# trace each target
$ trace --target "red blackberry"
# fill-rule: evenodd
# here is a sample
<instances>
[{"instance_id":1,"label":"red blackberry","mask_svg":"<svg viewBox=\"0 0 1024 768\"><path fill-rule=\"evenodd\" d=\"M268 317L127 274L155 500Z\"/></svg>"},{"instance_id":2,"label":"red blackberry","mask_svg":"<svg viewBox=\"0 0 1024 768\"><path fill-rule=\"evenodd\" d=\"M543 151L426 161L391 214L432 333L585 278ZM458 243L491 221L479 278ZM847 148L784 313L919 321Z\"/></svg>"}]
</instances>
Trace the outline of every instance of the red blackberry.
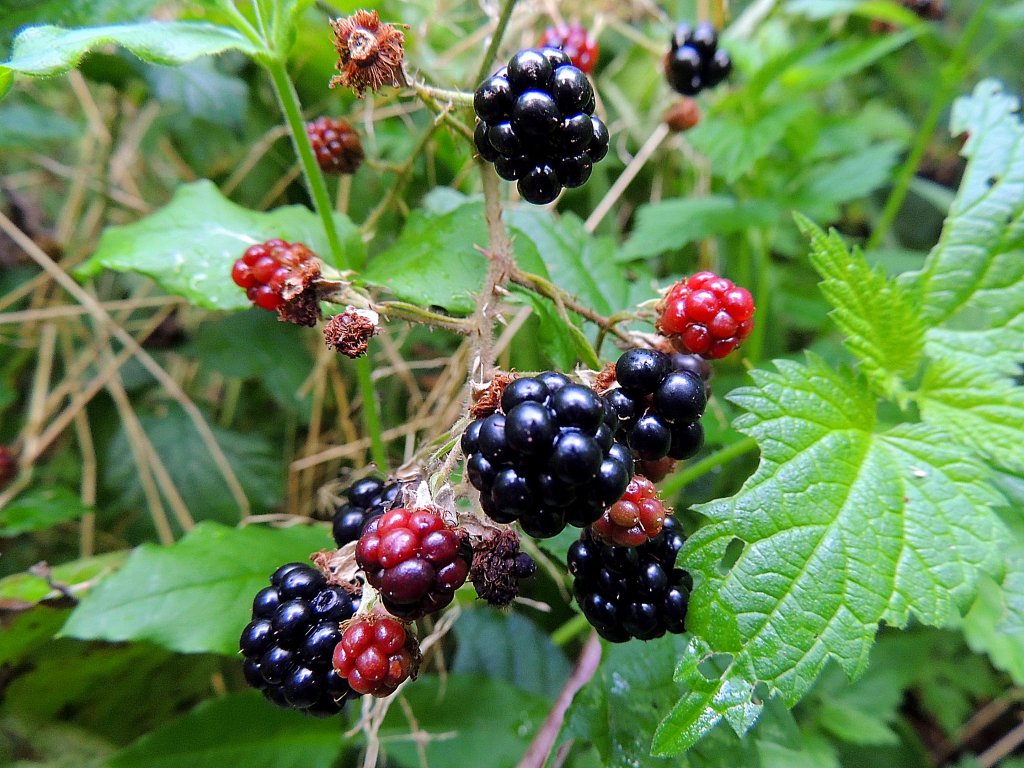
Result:
<instances>
[{"instance_id":1,"label":"red blackberry","mask_svg":"<svg viewBox=\"0 0 1024 768\"><path fill-rule=\"evenodd\" d=\"M415 638L402 623L389 617L373 614L369 614L354 619L347 625L333 652L333 666L338 675L343 678L355 693L384 697L393 693L403 681L415 675L419 660L419 646Z\"/></svg>"},{"instance_id":2,"label":"red blackberry","mask_svg":"<svg viewBox=\"0 0 1024 768\"><path fill-rule=\"evenodd\" d=\"M548 27L545 31L538 47L546 47L561 48L568 56L572 64L585 74L590 75L595 67L599 52L599 47L596 40L583 25L576 21L567 24L560 24Z\"/></svg>"},{"instance_id":3,"label":"red blackberry","mask_svg":"<svg viewBox=\"0 0 1024 768\"><path fill-rule=\"evenodd\" d=\"M367 581L380 592L383 605L392 615L411 620L439 610L452 602L455 591L466 581L472 560L472 550L464 532L446 524L439 514L427 509L398 508L370 520L366 525L356 547L356 560L365 573Z\"/></svg>"},{"instance_id":4,"label":"red blackberry","mask_svg":"<svg viewBox=\"0 0 1024 768\"><path fill-rule=\"evenodd\" d=\"M393 508L401 499L402 484L397 482L385 485L383 481L373 477L367 477L356 482L345 492L348 499L346 503L337 506L332 520L332 531L335 542L339 548L359 539L365 524L371 519L378 517Z\"/></svg>"},{"instance_id":5,"label":"red blackberry","mask_svg":"<svg viewBox=\"0 0 1024 768\"><path fill-rule=\"evenodd\" d=\"M506 524L518 520L526 534L539 538L554 536L568 524L581 527L594 523L605 509L620 497L632 474L632 459L626 449L613 443L612 413L593 390L571 382L561 373L546 372L534 377L523 377L510 382L501 396L500 410L469 425L462 436L462 448L466 458L466 474L472 485L481 492L480 503L484 512L498 523Z\"/></svg>"},{"instance_id":6,"label":"red blackberry","mask_svg":"<svg viewBox=\"0 0 1024 768\"><path fill-rule=\"evenodd\" d=\"M653 538L661 532L666 517L670 512L658 497L653 483L647 478L641 475L635 475L630 481L622 497L611 506L591 527L594 536L605 544L629 547L638 546Z\"/></svg>"},{"instance_id":7,"label":"red blackberry","mask_svg":"<svg viewBox=\"0 0 1024 768\"><path fill-rule=\"evenodd\" d=\"M617 387L605 393L604 398L615 415L613 429L616 439L626 444L638 459L650 462L664 458L683 459L692 457L703 445L703 428L699 422L707 403L706 391L700 377L687 370L673 370L671 356L656 350L634 348L622 354L615 366Z\"/></svg>"},{"instance_id":8,"label":"red blackberry","mask_svg":"<svg viewBox=\"0 0 1024 768\"><path fill-rule=\"evenodd\" d=\"M355 697L350 688L332 669L332 654L342 635L340 624L353 616L358 607L360 597L351 595L340 587L327 585L324 576L317 570L301 563L290 563L277 569L270 579L270 585L260 590L253 599L252 619L240 636L239 647L245 658L243 671L248 684L262 691L269 700L280 706L322 716L339 713L346 700Z\"/></svg>"},{"instance_id":9,"label":"red blackberry","mask_svg":"<svg viewBox=\"0 0 1024 768\"><path fill-rule=\"evenodd\" d=\"M727 51L718 48L718 37L715 28L709 22L699 22L695 28L684 22L678 25L671 39L670 49L664 60L665 74L671 87L683 96L694 96L706 88L714 87L727 78L732 68L732 63Z\"/></svg>"},{"instance_id":10,"label":"red blackberry","mask_svg":"<svg viewBox=\"0 0 1024 768\"><path fill-rule=\"evenodd\" d=\"M569 572L574 576L573 593L584 615L602 637L612 642L624 642L633 637L647 641L662 636L665 632L680 633L685 632L685 618L693 579L685 570L675 567L677 555L685 540L674 518L666 518L660 534L636 548L606 545L597 540L588 528L569 549L567 559Z\"/></svg>"},{"instance_id":11,"label":"red blackberry","mask_svg":"<svg viewBox=\"0 0 1024 768\"><path fill-rule=\"evenodd\" d=\"M319 277L321 271L318 259L308 247L300 243L291 244L279 239L272 239L249 247L240 259L235 261L232 270L232 279L237 285L246 290L247 297L257 306L267 310L274 310L294 321L310 326L315 325L320 313L312 281ZM290 303L310 306L299 318L286 312Z\"/></svg>"},{"instance_id":12,"label":"red blackberry","mask_svg":"<svg viewBox=\"0 0 1024 768\"><path fill-rule=\"evenodd\" d=\"M355 173L364 158L364 154L359 137L349 122L341 118L322 116L314 121L306 122L306 131L313 148L318 164L324 173L339 175Z\"/></svg>"},{"instance_id":13,"label":"red blackberry","mask_svg":"<svg viewBox=\"0 0 1024 768\"><path fill-rule=\"evenodd\" d=\"M509 62L508 66L480 84L474 95L474 109L479 120L474 137L480 157L494 164L497 174L508 181L516 180L523 199L536 205L552 202L564 187L577 187L587 182L594 164L604 157L608 149L609 134L604 123L593 115L596 105L593 89L585 74L570 62L569 56L558 47L520 50Z\"/></svg>"},{"instance_id":14,"label":"red blackberry","mask_svg":"<svg viewBox=\"0 0 1024 768\"><path fill-rule=\"evenodd\" d=\"M658 306L657 330L668 338L679 351L714 359L722 358L738 347L753 329L754 302L748 291L713 273L705 271L697 273L685 280L674 283Z\"/></svg>"}]
</instances>

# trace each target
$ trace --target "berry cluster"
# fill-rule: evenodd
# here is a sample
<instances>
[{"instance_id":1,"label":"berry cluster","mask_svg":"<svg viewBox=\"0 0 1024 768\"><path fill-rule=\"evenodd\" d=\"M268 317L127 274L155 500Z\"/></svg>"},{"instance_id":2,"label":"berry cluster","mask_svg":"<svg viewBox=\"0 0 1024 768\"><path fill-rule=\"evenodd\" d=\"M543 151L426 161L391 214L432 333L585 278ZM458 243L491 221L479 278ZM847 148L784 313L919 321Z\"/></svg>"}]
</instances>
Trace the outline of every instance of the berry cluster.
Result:
<instances>
[{"instance_id":1,"label":"berry cluster","mask_svg":"<svg viewBox=\"0 0 1024 768\"><path fill-rule=\"evenodd\" d=\"M349 122L343 119L324 116L307 123L305 127L319 166L324 173L338 175L355 173L364 158L364 153L360 139Z\"/></svg>"},{"instance_id":2,"label":"berry cluster","mask_svg":"<svg viewBox=\"0 0 1024 768\"><path fill-rule=\"evenodd\" d=\"M246 680L277 705L321 716L336 714L353 694L345 680L332 669L332 654L341 637L340 623L351 618L358 606L359 598L350 596L343 588L328 585L320 571L300 563L289 563L278 568L270 578L271 586L260 589L253 601L252 619L241 634L239 646L246 659L243 668Z\"/></svg>"},{"instance_id":3,"label":"berry cluster","mask_svg":"<svg viewBox=\"0 0 1024 768\"><path fill-rule=\"evenodd\" d=\"M636 547L658 535L661 531L668 512L659 497L652 481L641 475L634 475L622 496L590 527L594 537L606 544L630 547Z\"/></svg>"},{"instance_id":4,"label":"berry cluster","mask_svg":"<svg viewBox=\"0 0 1024 768\"><path fill-rule=\"evenodd\" d=\"M518 180L518 189L524 200L537 205L552 202L564 187L579 187L589 179L593 165L607 155L609 135L604 123L593 115L596 105L594 91L585 74L571 63L568 55L558 48L524 49L514 55L507 66L481 84L474 93L474 107L478 119L474 139L480 157L494 164L498 175L507 180Z\"/></svg>"},{"instance_id":5,"label":"berry cluster","mask_svg":"<svg viewBox=\"0 0 1024 768\"><path fill-rule=\"evenodd\" d=\"M540 47L548 47L561 48L570 58L572 65L588 75L592 73L597 61L599 50L598 43L585 27L577 21L568 24L564 23L549 27L545 31L540 43Z\"/></svg>"},{"instance_id":6,"label":"berry cluster","mask_svg":"<svg viewBox=\"0 0 1024 768\"><path fill-rule=\"evenodd\" d=\"M333 517L332 528L333 538L339 548L359 539L366 524L370 520L379 516L392 509L400 500L402 485L397 482L385 485L382 480L372 477L367 477L356 482L345 492L349 502L337 506Z\"/></svg>"},{"instance_id":7,"label":"berry cluster","mask_svg":"<svg viewBox=\"0 0 1024 768\"><path fill-rule=\"evenodd\" d=\"M311 279L320 273L319 263L314 253L306 245L299 243L290 244L280 239L272 239L262 243L250 246L239 260L235 261L232 270L232 280L246 291L247 296L256 306L271 311L280 309L286 302L285 292L290 288L299 291L303 290Z\"/></svg>"},{"instance_id":8,"label":"berry cluster","mask_svg":"<svg viewBox=\"0 0 1024 768\"><path fill-rule=\"evenodd\" d=\"M633 637L646 641L662 636L666 631L679 634L685 631L685 621L692 581L688 572L675 566L676 558L684 539L676 522L672 517L665 519L662 531L653 539L637 547L608 546L595 539L590 530L585 530L580 539L570 547L567 557L569 572L574 576L573 593L584 615L602 637L612 642L624 642Z\"/></svg>"},{"instance_id":9,"label":"berry cluster","mask_svg":"<svg viewBox=\"0 0 1024 768\"><path fill-rule=\"evenodd\" d=\"M384 697L393 693L401 683L415 673L419 658L419 646L412 634L408 633L402 623L391 618L374 614L358 617L347 625L333 653L333 664L335 672L346 680L355 693Z\"/></svg>"},{"instance_id":10,"label":"berry cluster","mask_svg":"<svg viewBox=\"0 0 1024 768\"><path fill-rule=\"evenodd\" d=\"M679 351L714 359L725 357L737 347L752 332L755 307L751 294L744 288L736 286L729 280L706 271L697 273L673 285L658 306L657 328Z\"/></svg>"},{"instance_id":11,"label":"berry cluster","mask_svg":"<svg viewBox=\"0 0 1024 768\"><path fill-rule=\"evenodd\" d=\"M632 474L632 459L625 447L615 444L609 422L615 417L592 389L570 382L563 374L548 371L533 377L519 378L508 384L501 396L500 411L470 423L462 436L461 445L466 458L466 473L472 485L481 492L480 507L492 519L503 525L518 520L526 533L537 538L551 537L562 531L567 523L580 527L592 524L607 507L619 499Z\"/></svg>"},{"instance_id":12,"label":"berry cluster","mask_svg":"<svg viewBox=\"0 0 1024 768\"><path fill-rule=\"evenodd\" d=\"M685 459L695 454L703 444L703 429L699 421L708 401L701 378L687 370L673 370L671 356L660 351L635 348L622 353L615 366L616 380L620 386L605 393L604 397L617 418L616 439L625 443L640 460L653 461L668 456L674 459Z\"/></svg>"},{"instance_id":13,"label":"berry cluster","mask_svg":"<svg viewBox=\"0 0 1024 768\"><path fill-rule=\"evenodd\" d=\"M678 25L671 39L671 46L664 63L666 76L670 86L683 96L694 96L706 88L712 88L727 78L733 66L728 53L723 49L718 48L718 37L715 28L709 22L700 22L694 28L685 22Z\"/></svg>"},{"instance_id":14,"label":"berry cluster","mask_svg":"<svg viewBox=\"0 0 1024 768\"><path fill-rule=\"evenodd\" d=\"M447 525L439 515L431 510L398 508L367 522L356 548L356 561L364 571L368 582L380 592L383 605L391 614L404 619L414 619L439 610L451 603L456 589L466 582L472 560L472 550L462 531Z\"/></svg>"}]
</instances>

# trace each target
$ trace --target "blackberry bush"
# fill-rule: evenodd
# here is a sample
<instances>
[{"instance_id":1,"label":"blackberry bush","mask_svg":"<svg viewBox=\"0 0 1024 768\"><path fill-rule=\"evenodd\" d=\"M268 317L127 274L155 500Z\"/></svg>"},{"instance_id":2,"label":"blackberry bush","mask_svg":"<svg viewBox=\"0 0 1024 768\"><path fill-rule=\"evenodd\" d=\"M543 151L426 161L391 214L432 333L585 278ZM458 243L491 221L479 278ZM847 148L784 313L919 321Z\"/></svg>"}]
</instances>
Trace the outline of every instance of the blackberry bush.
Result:
<instances>
[{"instance_id":1,"label":"blackberry bush","mask_svg":"<svg viewBox=\"0 0 1024 768\"><path fill-rule=\"evenodd\" d=\"M731 59L725 50L718 48L718 36L714 26L707 22L700 22L694 28L685 22L678 25L671 39L670 49L664 61L665 73L670 86L683 96L693 96L705 89L714 87L727 78L732 69Z\"/></svg>"},{"instance_id":2,"label":"blackberry bush","mask_svg":"<svg viewBox=\"0 0 1024 768\"><path fill-rule=\"evenodd\" d=\"M493 163L499 176L509 181L516 180L522 199L535 204L545 204L554 200L564 187L579 187L588 180L594 164L607 155L609 135L603 122L594 115L596 103L593 89L585 74L571 63L568 55L557 47L521 50L502 69L479 85L474 95L474 108L479 121L473 134L476 147L482 159Z\"/></svg>"},{"instance_id":3,"label":"blackberry bush","mask_svg":"<svg viewBox=\"0 0 1024 768\"><path fill-rule=\"evenodd\" d=\"M596 539L591 529L585 530L578 541L571 545L567 555L568 570L573 577L573 594L584 615L602 637L611 642L624 642L632 638L649 640L662 636L667 632L679 634L685 631L685 621L692 581L690 573L676 566L677 555L685 540L674 518L665 518L661 532L656 537L637 547L607 545Z\"/></svg>"},{"instance_id":4,"label":"blackberry bush","mask_svg":"<svg viewBox=\"0 0 1024 768\"><path fill-rule=\"evenodd\" d=\"M683 459L693 456L703 444L703 429L700 420L707 403L707 395L701 378L688 370L674 370L671 355L655 350L634 348L622 354L614 366L618 387L605 392L604 397L614 415L614 433L616 440L625 443L639 460L654 461L664 458Z\"/></svg>"},{"instance_id":5,"label":"blackberry bush","mask_svg":"<svg viewBox=\"0 0 1024 768\"><path fill-rule=\"evenodd\" d=\"M339 548L351 542L358 540L367 522L390 510L401 501L402 484L398 482L386 484L382 480L372 477L368 477L355 482L345 491L348 501L337 506L332 519L332 532L334 540Z\"/></svg>"},{"instance_id":6,"label":"blackberry bush","mask_svg":"<svg viewBox=\"0 0 1024 768\"><path fill-rule=\"evenodd\" d=\"M338 586L328 586L322 572L301 563L290 563L277 568L270 578L270 585L260 590L253 599L252 619L242 632L238 645L245 658L243 669L246 681L279 706L322 716L337 714L354 694L346 682L332 669L332 654L342 635L339 624L352 618L361 600Z\"/></svg>"},{"instance_id":7,"label":"blackberry bush","mask_svg":"<svg viewBox=\"0 0 1024 768\"><path fill-rule=\"evenodd\" d=\"M472 485L480 492L480 504L485 513L498 524L518 521L526 533L539 539L553 536L563 530L567 523L581 528L594 522L608 506L620 497L633 472L632 460L627 451L614 444L609 411L593 390L574 383L558 372L545 372L533 377L522 377L509 383L502 394L499 411L471 423L462 434L461 446L466 458L466 474Z\"/></svg>"}]
</instances>

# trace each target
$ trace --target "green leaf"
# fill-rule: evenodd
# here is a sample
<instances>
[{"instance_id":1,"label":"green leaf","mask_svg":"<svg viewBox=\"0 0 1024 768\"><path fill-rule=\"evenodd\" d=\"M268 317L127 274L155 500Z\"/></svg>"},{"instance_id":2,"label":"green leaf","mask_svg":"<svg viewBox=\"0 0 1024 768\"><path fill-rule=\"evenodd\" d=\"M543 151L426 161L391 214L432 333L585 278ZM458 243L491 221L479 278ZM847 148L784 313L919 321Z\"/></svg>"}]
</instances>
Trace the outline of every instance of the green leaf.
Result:
<instances>
[{"instance_id":1,"label":"green leaf","mask_svg":"<svg viewBox=\"0 0 1024 768\"><path fill-rule=\"evenodd\" d=\"M808 89L819 88L857 73L901 47L926 31L926 25L916 25L902 31L882 36L875 36L868 39L854 39L842 41L826 46L787 70L780 79L783 85L791 89Z\"/></svg>"},{"instance_id":2,"label":"green leaf","mask_svg":"<svg viewBox=\"0 0 1024 768\"><path fill-rule=\"evenodd\" d=\"M232 523L238 520L238 507L223 477L210 458L209 452L188 415L178 405L169 405L158 415L139 416L139 422L165 467L186 506L197 520L212 519ZM256 512L267 512L279 502L283 492L283 469L280 449L265 437L255 434L243 434L214 425L211 430L237 476L244 492ZM125 459L133 455L126 427L121 423L109 446L103 468L103 483L113 496L110 506L128 512L135 512L146 507L146 497L134 462Z\"/></svg>"},{"instance_id":3,"label":"green leaf","mask_svg":"<svg viewBox=\"0 0 1024 768\"><path fill-rule=\"evenodd\" d=\"M40 143L68 142L81 135L82 129L80 123L60 114L36 105L28 104L8 104L0 109L0 148L9 149L28 149L38 147Z\"/></svg>"},{"instance_id":4,"label":"green leaf","mask_svg":"<svg viewBox=\"0 0 1024 768\"><path fill-rule=\"evenodd\" d=\"M690 690L658 728L655 749L668 754L686 749L724 717L740 733L751 726L761 707L753 691L760 685L790 706L802 697L830 659L852 677L863 672L880 620L902 626L912 612L923 623L944 625L973 601L981 574L999 572L998 546L1007 531L989 506L1000 499L986 484L984 466L951 444L946 432L923 425L903 425L885 432L875 433L875 402L865 384L847 372L836 372L819 359L810 356L806 365L777 360L777 372L753 371L755 386L737 390L728 398L746 410L734 426L757 440L762 452L760 465L735 496L697 507L710 521L690 538L681 558L698 578L687 625L708 644L701 654L729 654L723 674L710 682L700 671L699 660L684 658L676 675ZM743 548L727 571L722 562L735 539Z\"/></svg>"},{"instance_id":5,"label":"green leaf","mask_svg":"<svg viewBox=\"0 0 1024 768\"><path fill-rule=\"evenodd\" d=\"M125 47L141 59L153 64L176 65L230 50L237 50L254 57L263 51L233 29L204 22L175 21L171 22L150 22L70 29L47 25L27 28L15 38L10 59L0 66L16 73L38 77L46 77L62 74L76 67L87 52L103 45L116 44Z\"/></svg>"},{"instance_id":6,"label":"green leaf","mask_svg":"<svg viewBox=\"0 0 1024 768\"><path fill-rule=\"evenodd\" d=\"M1018 544L1007 554L1007 569L1000 584L988 578L984 580L977 600L965 618L963 628L965 638L973 651L987 654L994 666L1008 673L1018 685L1024 684L1024 548Z\"/></svg>"},{"instance_id":7,"label":"green leaf","mask_svg":"<svg viewBox=\"0 0 1024 768\"><path fill-rule=\"evenodd\" d=\"M505 681L533 694L555 700L572 669L564 654L537 625L517 613L504 613L488 607L465 611L455 626L455 633L458 644L451 671L457 674L481 674L493 679Z\"/></svg>"},{"instance_id":8,"label":"green leaf","mask_svg":"<svg viewBox=\"0 0 1024 768\"><path fill-rule=\"evenodd\" d=\"M60 523L76 519L89 510L77 494L62 486L52 486L31 490L21 495L0 510L0 537L10 537L33 531L41 531Z\"/></svg>"},{"instance_id":9,"label":"green leaf","mask_svg":"<svg viewBox=\"0 0 1024 768\"><path fill-rule=\"evenodd\" d=\"M933 326L926 335L926 353L932 358L954 360L959 368L970 368L973 386L1001 383L1018 373L1024 347L1024 125L1021 121L1019 99L1004 92L1000 83L989 79L978 84L972 95L956 100L951 119L952 134L968 136L961 153L970 160L938 245L930 252L922 271L905 277L921 291L923 320Z\"/></svg>"},{"instance_id":10,"label":"green leaf","mask_svg":"<svg viewBox=\"0 0 1024 768\"><path fill-rule=\"evenodd\" d=\"M399 299L423 306L439 307L457 315L467 315L473 312L487 272L487 260L476 248L486 246L488 240L482 204L474 201L439 215L417 210L408 219L397 241L387 250L373 258L360 278L368 284L386 287Z\"/></svg>"},{"instance_id":11,"label":"green leaf","mask_svg":"<svg viewBox=\"0 0 1024 768\"><path fill-rule=\"evenodd\" d=\"M208 652L235 655L239 634L251 617L251 600L256 591L267 584L270 574L284 562L305 560L309 553L330 546L330 535L321 527L295 527L277 530L254 527L231 529L212 523L202 523L170 548L146 544L136 549L119 572L107 578L79 604L62 630L65 636L113 641L146 640L182 653Z\"/></svg>"},{"instance_id":12,"label":"green leaf","mask_svg":"<svg viewBox=\"0 0 1024 768\"><path fill-rule=\"evenodd\" d=\"M319 219L312 211L300 206L285 206L266 213L247 210L226 199L211 181L201 180L178 188L171 202L159 211L131 224L105 229L95 253L76 272L80 278L94 277L105 268L120 272L138 272L152 278L165 290L184 297L197 306L209 309L243 309L252 304L230 278L232 264L250 245L273 238L305 243L324 260L330 261L330 250ZM354 262L363 249L357 229L346 217L337 213L333 215L345 249Z\"/></svg>"},{"instance_id":13,"label":"green leaf","mask_svg":"<svg viewBox=\"0 0 1024 768\"><path fill-rule=\"evenodd\" d=\"M763 201L739 201L730 196L717 195L701 198L679 198L641 205L638 210L636 226L625 246L614 258L619 261L631 261L650 258L666 252L680 249L694 241L717 235L723 235L771 225L777 220L780 212L776 205Z\"/></svg>"},{"instance_id":14,"label":"green leaf","mask_svg":"<svg viewBox=\"0 0 1024 768\"><path fill-rule=\"evenodd\" d=\"M124 562L128 555L127 551L120 550L88 558L81 559L51 567L50 579L73 595L80 597L104 578L115 571ZM61 597L61 593L52 587L43 576L25 572L12 575L0 580L0 609L23 609L45 600Z\"/></svg>"},{"instance_id":15,"label":"green leaf","mask_svg":"<svg viewBox=\"0 0 1024 768\"><path fill-rule=\"evenodd\" d=\"M159 4L160 0L78 0L72 4L64 0L0 0L0 55L7 57L10 42L18 30L29 25L56 24L65 27L72 27L119 23L142 18Z\"/></svg>"},{"instance_id":16,"label":"green leaf","mask_svg":"<svg viewBox=\"0 0 1024 768\"><path fill-rule=\"evenodd\" d=\"M804 217L796 214L797 225L811 241L810 262L823 279L821 291L835 309L831 315L845 335L845 343L857 357L869 379L881 385L882 391L888 394L902 391L903 383L916 373L923 354L924 329L911 296L895 282L890 282L880 270L871 270L859 249L850 254L839 235L834 230L828 235Z\"/></svg>"},{"instance_id":17,"label":"green leaf","mask_svg":"<svg viewBox=\"0 0 1024 768\"><path fill-rule=\"evenodd\" d=\"M147 68L145 75L152 89L154 97L162 104L179 104L189 115L230 127L239 127L245 121L249 94L247 85L240 78L228 75L218 70L211 59L201 59L177 68L155 67Z\"/></svg>"},{"instance_id":18,"label":"green leaf","mask_svg":"<svg viewBox=\"0 0 1024 768\"><path fill-rule=\"evenodd\" d=\"M442 679L435 676L424 676L403 690L402 695L411 709L417 731L427 737L423 746L427 764L441 766L485 764L490 768L503 768L517 765L528 745L544 721L551 702L499 680L473 675L451 674ZM413 726L400 706L391 706L380 731L381 750L399 765L417 768L422 764L418 743L408 738Z\"/></svg>"},{"instance_id":19,"label":"green leaf","mask_svg":"<svg viewBox=\"0 0 1024 768\"><path fill-rule=\"evenodd\" d=\"M226 766L246 766L250 768L331 768L342 747L338 724L333 719L317 719L273 706L255 691L225 696L204 702L185 715L154 730L112 757L107 764L111 768L178 768L185 765L195 768L222 768Z\"/></svg>"},{"instance_id":20,"label":"green leaf","mask_svg":"<svg viewBox=\"0 0 1024 768\"><path fill-rule=\"evenodd\" d=\"M32 610L28 610L15 614L7 614L5 619L2 644L0 644L0 664L9 669L19 664L23 658L48 641L55 635L65 621L68 611L42 607Z\"/></svg>"},{"instance_id":21,"label":"green leaf","mask_svg":"<svg viewBox=\"0 0 1024 768\"><path fill-rule=\"evenodd\" d=\"M834 161L819 163L800 180L800 186L793 196L802 206L812 207L816 212L824 211L825 215L817 215L821 219L833 219L838 215L837 205L862 198L889 182L892 171L899 159L903 148L902 142L892 141L883 141L846 155Z\"/></svg>"},{"instance_id":22,"label":"green leaf","mask_svg":"<svg viewBox=\"0 0 1024 768\"><path fill-rule=\"evenodd\" d=\"M899 739L892 729L872 713L845 705L842 701L825 700L822 704L819 714L822 725L828 732L837 738L854 744L865 745L885 745L898 743Z\"/></svg>"}]
</instances>

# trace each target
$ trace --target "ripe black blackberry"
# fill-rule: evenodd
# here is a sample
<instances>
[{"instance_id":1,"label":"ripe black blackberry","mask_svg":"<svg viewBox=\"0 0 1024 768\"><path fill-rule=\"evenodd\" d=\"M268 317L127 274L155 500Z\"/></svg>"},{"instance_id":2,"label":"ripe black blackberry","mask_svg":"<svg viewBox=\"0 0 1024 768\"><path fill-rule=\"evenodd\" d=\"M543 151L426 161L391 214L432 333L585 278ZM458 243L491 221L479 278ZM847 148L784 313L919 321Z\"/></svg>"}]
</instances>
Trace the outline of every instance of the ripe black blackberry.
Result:
<instances>
[{"instance_id":1,"label":"ripe black blackberry","mask_svg":"<svg viewBox=\"0 0 1024 768\"><path fill-rule=\"evenodd\" d=\"M358 607L360 596L352 596L341 587L328 586L322 572L301 563L289 563L278 568L270 578L270 585L257 592L253 602L252 619L242 632L238 646L245 657L243 671L248 684L261 690L266 698L281 707L299 710L318 716L328 716L340 712L346 701L357 696L332 667L332 654L342 635L340 624L353 616Z\"/></svg>"},{"instance_id":2,"label":"ripe black blackberry","mask_svg":"<svg viewBox=\"0 0 1024 768\"><path fill-rule=\"evenodd\" d=\"M358 540L366 523L399 505L401 501L402 484L398 482L387 484L375 477L368 477L357 481L344 492L349 502L337 506L333 517L332 528L333 537L339 549L350 542Z\"/></svg>"},{"instance_id":3,"label":"ripe black blackberry","mask_svg":"<svg viewBox=\"0 0 1024 768\"><path fill-rule=\"evenodd\" d=\"M620 498L633 472L632 459L624 446L614 444L606 403L591 389L571 382L561 373L549 372L514 380L503 391L499 411L471 423L464 432L461 445L466 458L466 473L472 485L481 492L480 503L485 513L496 522L506 524L518 520L524 532L539 539L554 536L570 524L581 528L596 521L605 509Z\"/></svg>"},{"instance_id":4,"label":"ripe black blackberry","mask_svg":"<svg viewBox=\"0 0 1024 768\"><path fill-rule=\"evenodd\" d=\"M685 620L692 583L691 575L683 569L675 567L677 555L684 542L678 523L671 517L665 519L661 533L646 543L634 548L605 545L595 539L590 529L585 530L578 541L569 548L567 559L569 572L574 576L573 593L584 615L602 637L611 642L624 642L632 638L648 640L660 637L667 632L679 634L685 631Z\"/></svg>"},{"instance_id":5,"label":"ripe black blackberry","mask_svg":"<svg viewBox=\"0 0 1024 768\"><path fill-rule=\"evenodd\" d=\"M530 203L545 204L553 201L564 187L579 187L588 180L594 164L607 155L609 136L606 126L594 113L596 102L593 89L585 74L571 63L569 56L558 47L519 50L504 68L480 84L474 95L474 108L479 121L474 136L476 148L483 159L494 164L498 175L509 181L517 180L520 194Z\"/></svg>"},{"instance_id":6,"label":"ripe black blackberry","mask_svg":"<svg viewBox=\"0 0 1024 768\"><path fill-rule=\"evenodd\" d=\"M725 50L718 48L718 37L715 28L709 22L700 22L694 28L685 22L678 25L672 37L670 49L664 61L665 74L671 87L683 96L694 96L706 88L714 87L727 78L732 69L731 58Z\"/></svg>"},{"instance_id":7,"label":"ripe black blackberry","mask_svg":"<svg viewBox=\"0 0 1024 768\"><path fill-rule=\"evenodd\" d=\"M675 370L671 356L656 350L633 348L622 354L615 366L618 388L610 390L603 396L616 416L611 421L616 440L626 444L637 458L644 461L653 461L668 456L674 459L685 459L694 455L703 444L703 429L699 421L707 403L706 391L700 376L688 370Z\"/></svg>"}]
</instances>

